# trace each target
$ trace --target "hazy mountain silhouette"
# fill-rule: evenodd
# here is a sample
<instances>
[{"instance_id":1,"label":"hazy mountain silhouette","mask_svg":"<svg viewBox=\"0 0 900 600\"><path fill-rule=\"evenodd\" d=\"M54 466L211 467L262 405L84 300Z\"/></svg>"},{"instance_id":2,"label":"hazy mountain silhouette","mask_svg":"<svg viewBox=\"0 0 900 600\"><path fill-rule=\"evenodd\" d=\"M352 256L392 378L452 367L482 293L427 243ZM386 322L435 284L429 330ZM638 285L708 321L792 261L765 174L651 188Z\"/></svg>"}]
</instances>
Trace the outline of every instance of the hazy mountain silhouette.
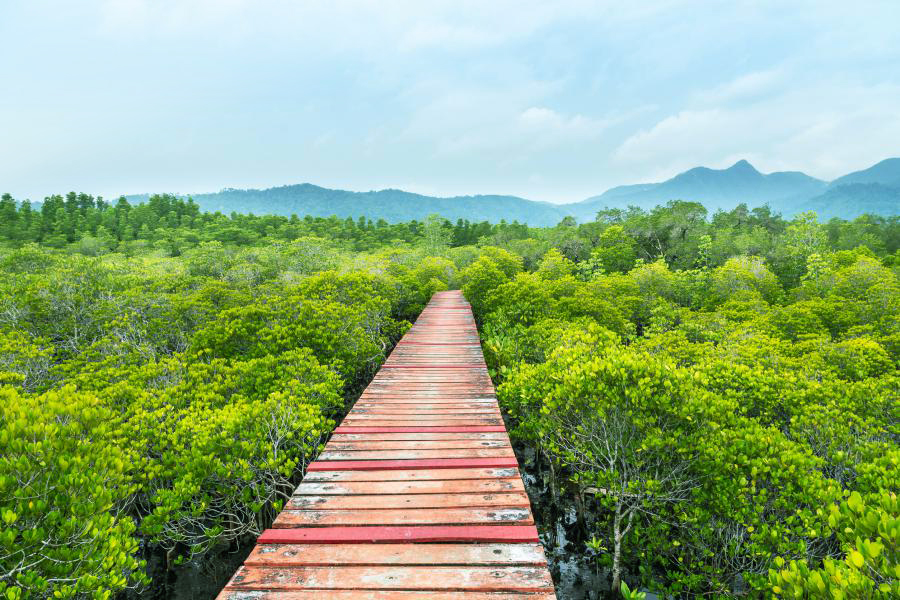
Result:
<instances>
[{"instance_id":1,"label":"hazy mountain silhouette","mask_svg":"<svg viewBox=\"0 0 900 600\"><path fill-rule=\"evenodd\" d=\"M259 190L225 189L219 192L193 195L193 199L203 210L212 211L262 214L327 216L336 215L343 218L365 216L374 220L381 219L391 222L422 220L429 215L436 213L453 220L466 219L474 222L485 221L498 222L502 219L540 226L555 225L568 213L556 204L532 201L513 196L485 195L446 197L434 197L393 189L364 192L356 192L326 188L305 183Z\"/></svg>"},{"instance_id":2,"label":"hazy mountain silhouette","mask_svg":"<svg viewBox=\"0 0 900 600\"><path fill-rule=\"evenodd\" d=\"M810 199L799 207L801 211L814 210L822 220L833 217L850 218L866 213L889 216L900 214L900 158L888 158L869 168L847 174L832 181L824 193Z\"/></svg>"},{"instance_id":3,"label":"hazy mountain silhouette","mask_svg":"<svg viewBox=\"0 0 900 600\"><path fill-rule=\"evenodd\" d=\"M867 169L847 174L829 183L795 171L761 173L744 159L725 169L693 168L663 182L619 186L580 202L569 204L554 204L505 195L484 195L445 197L428 196L394 189L364 192L329 189L307 183L256 190L225 189L219 192L192 195L203 210L263 214L357 217L362 216L394 222L424 219L427 215L436 213L453 220L522 222L537 226L555 225L566 216L573 216L582 222L593 220L600 209L634 206L649 209L676 199L700 202L712 212L718 209L728 210L743 202L753 208L767 204L775 211L788 217L807 210L816 211L823 220L835 216L849 219L865 213L887 216L900 214L900 158L889 158ZM147 194L128 197L137 201L146 200Z\"/></svg>"},{"instance_id":4,"label":"hazy mountain silhouette","mask_svg":"<svg viewBox=\"0 0 900 600\"><path fill-rule=\"evenodd\" d=\"M632 205L647 209L678 199L700 202L712 212L718 209L729 209L743 202L752 207L768 204L774 209L786 213L792 212L793 206L825 191L828 183L798 172L776 172L766 175L761 173L744 159L727 168L719 170L702 167L693 168L661 183L618 187L574 205L573 212L580 220L587 220L603 207L620 207Z\"/></svg>"}]
</instances>

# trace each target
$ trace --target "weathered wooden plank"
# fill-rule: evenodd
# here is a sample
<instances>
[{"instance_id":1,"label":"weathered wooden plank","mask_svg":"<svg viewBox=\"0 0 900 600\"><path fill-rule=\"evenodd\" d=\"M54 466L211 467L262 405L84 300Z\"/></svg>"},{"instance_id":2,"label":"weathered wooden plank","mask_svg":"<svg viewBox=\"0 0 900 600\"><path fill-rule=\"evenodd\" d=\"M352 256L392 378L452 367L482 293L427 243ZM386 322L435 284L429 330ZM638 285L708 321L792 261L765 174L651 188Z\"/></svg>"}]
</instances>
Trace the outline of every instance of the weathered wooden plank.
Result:
<instances>
[{"instance_id":1,"label":"weathered wooden plank","mask_svg":"<svg viewBox=\"0 0 900 600\"><path fill-rule=\"evenodd\" d=\"M529 593L507 592L452 591L442 590L437 598L434 591L382 590L333 590L328 590L327 600L555 600L555 595L551 592L543 592ZM290 591L274 590L254 590L250 588L239 589L225 588L217 600L323 600L322 590L294 590Z\"/></svg>"},{"instance_id":2,"label":"weathered wooden plank","mask_svg":"<svg viewBox=\"0 0 900 600\"><path fill-rule=\"evenodd\" d=\"M502 440L508 442L509 438L505 431L471 432L472 431L454 432L429 431L423 432L371 432L349 433L336 433L331 437L331 441L338 442L369 441L380 440L434 441L449 440L474 440L478 441L489 440Z\"/></svg>"},{"instance_id":3,"label":"weathered wooden plank","mask_svg":"<svg viewBox=\"0 0 900 600\"><path fill-rule=\"evenodd\" d=\"M411 426L342 426L335 429L335 433L424 433L428 434L447 433L472 433L505 432L505 428L503 425L491 426L435 426L431 427Z\"/></svg>"},{"instance_id":4,"label":"weathered wooden plank","mask_svg":"<svg viewBox=\"0 0 900 600\"><path fill-rule=\"evenodd\" d=\"M454 419L454 413L425 413L421 414L413 413L398 413L394 412L384 413L372 413L361 411L353 411L346 416L344 423L349 420L364 421L382 421L386 420L399 421L419 421L423 422L468 421L476 422L487 421L495 422L499 420L499 412L492 411L488 413L481 412L475 413L465 413Z\"/></svg>"},{"instance_id":5,"label":"weathered wooden plank","mask_svg":"<svg viewBox=\"0 0 900 600\"><path fill-rule=\"evenodd\" d=\"M416 469L402 469L383 471L308 471L303 481L413 481L465 479L483 479L516 478L520 476L517 467L501 468L463 468L430 470Z\"/></svg>"},{"instance_id":6,"label":"weathered wooden plank","mask_svg":"<svg viewBox=\"0 0 900 600\"><path fill-rule=\"evenodd\" d=\"M445 393L437 384L422 382L412 382L393 385L386 382L381 382L378 386L371 391L376 392L388 392L398 395L419 395L424 397L431 396L441 396L446 397ZM490 394L491 390L485 386L475 385L459 385L453 384L453 387L445 391L450 391L455 395L469 394L473 396L482 396Z\"/></svg>"},{"instance_id":7,"label":"weathered wooden plank","mask_svg":"<svg viewBox=\"0 0 900 600\"><path fill-rule=\"evenodd\" d=\"M484 384L486 377L484 372L485 366L479 363L471 363L445 369L436 369L424 363L418 364L411 360L405 359L401 361L389 361L382 365L382 370L373 381L376 385L386 382L399 382L404 384L419 383L461 383L470 385L479 384ZM443 360L455 360L447 357Z\"/></svg>"},{"instance_id":8,"label":"weathered wooden plank","mask_svg":"<svg viewBox=\"0 0 900 600\"><path fill-rule=\"evenodd\" d=\"M423 410L413 409L405 411L380 407L382 408L358 408L353 410L351 414L358 416L366 415L392 419L397 418L414 417L420 419L432 419L430 420L450 418L457 416L461 418L489 419L501 416L497 409L461 409L457 411L435 409L429 410Z\"/></svg>"},{"instance_id":9,"label":"weathered wooden plank","mask_svg":"<svg viewBox=\"0 0 900 600\"><path fill-rule=\"evenodd\" d=\"M284 508L288 510L336 510L397 509L497 507L529 507L529 497L523 493L457 493L377 495L299 495L295 493Z\"/></svg>"},{"instance_id":10,"label":"weathered wooden plank","mask_svg":"<svg viewBox=\"0 0 900 600\"><path fill-rule=\"evenodd\" d=\"M483 356L479 347L473 345L471 346L461 346L440 348L435 346L398 346L389 355L388 360L395 360L399 358L410 359L415 359L431 357L441 359L458 357L463 361L475 364L480 364L484 362ZM432 361L432 365L440 361Z\"/></svg>"},{"instance_id":11,"label":"weathered wooden plank","mask_svg":"<svg viewBox=\"0 0 900 600\"><path fill-rule=\"evenodd\" d=\"M405 360L393 365L389 362L381 366L384 370L377 380L372 381L377 385L394 382L405 385L422 383L429 384L456 384L463 383L467 385L479 385L483 386L487 384L483 374L478 372L484 370L485 366L475 363L465 368L450 369L438 371L430 369L426 372L424 365L418 365L413 361Z\"/></svg>"},{"instance_id":12,"label":"weathered wooden plank","mask_svg":"<svg viewBox=\"0 0 900 600\"><path fill-rule=\"evenodd\" d=\"M452 449L499 448L511 447L506 440L468 440L464 439L452 440L397 440L393 441L385 440L361 440L350 442L337 441L333 439L326 446L326 451L398 450L429 450Z\"/></svg>"},{"instance_id":13,"label":"weathered wooden plank","mask_svg":"<svg viewBox=\"0 0 900 600\"><path fill-rule=\"evenodd\" d=\"M418 429L442 428L437 431L445 431L447 427L470 427L474 426L495 427L502 427L502 420L491 421L485 420L471 420L455 419L457 420L439 421L415 421L393 420L359 420L349 421L347 427L355 428L366 427L394 428L407 427L412 427Z\"/></svg>"},{"instance_id":14,"label":"weathered wooden plank","mask_svg":"<svg viewBox=\"0 0 900 600\"><path fill-rule=\"evenodd\" d=\"M359 403L366 404L413 406L420 405L424 406L431 405L436 406L462 404L483 404L496 405L497 399L482 394L467 396L457 396L423 397L413 394L401 394L399 395L371 396L360 397Z\"/></svg>"},{"instance_id":15,"label":"weathered wooden plank","mask_svg":"<svg viewBox=\"0 0 900 600\"><path fill-rule=\"evenodd\" d=\"M349 481L313 482L306 480L297 487L294 495L372 495L379 494L394 495L403 494L407 495L426 494L460 494L464 493L485 494L508 492L524 492L524 486L520 478L510 478L504 479L492 478L490 479L461 479L414 481Z\"/></svg>"},{"instance_id":16,"label":"weathered wooden plank","mask_svg":"<svg viewBox=\"0 0 900 600\"><path fill-rule=\"evenodd\" d=\"M364 566L387 565L455 565L484 566L497 564L504 565L547 565L542 545L533 543L488 543L482 544L460 543L443 544L265 544L255 547L246 560L245 565L266 566L330 566L349 565Z\"/></svg>"},{"instance_id":17,"label":"weathered wooden plank","mask_svg":"<svg viewBox=\"0 0 900 600\"><path fill-rule=\"evenodd\" d=\"M406 369L415 370L421 374L435 371L439 372L442 378L446 377L442 371L451 370L456 372L455 374L461 377L467 377L469 376L481 379L481 363L471 364L442 365L428 364L415 365L411 364L388 364L387 362L380 367L383 369ZM451 378L446 380L453 381Z\"/></svg>"},{"instance_id":18,"label":"weathered wooden plank","mask_svg":"<svg viewBox=\"0 0 900 600\"><path fill-rule=\"evenodd\" d=\"M327 449L318 457L319 461L343 461L432 459L481 458L515 457L511 447L503 448L448 449L426 450L345 450Z\"/></svg>"},{"instance_id":19,"label":"weathered wooden plank","mask_svg":"<svg viewBox=\"0 0 900 600\"><path fill-rule=\"evenodd\" d=\"M494 507L484 508L475 507L471 508L392 509L316 510L282 510L273 524L273 528L348 526L406 525L531 525L534 521L529 509L516 507Z\"/></svg>"},{"instance_id":20,"label":"weathered wooden plank","mask_svg":"<svg viewBox=\"0 0 900 600\"><path fill-rule=\"evenodd\" d=\"M367 403L356 405L353 409L354 413L358 412L369 414L413 414L422 415L469 414L489 414L499 413L498 409L488 403L448 404L427 404L423 405L414 403L402 404L380 404Z\"/></svg>"},{"instance_id":21,"label":"weathered wooden plank","mask_svg":"<svg viewBox=\"0 0 900 600\"><path fill-rule=\"evenodd\" d=\"M383 526L355 527L351 526L269 529L265 530L258 539L259 544L322 543L443 543L449 542L496 543L507 542L514 543L539 541L537 530L533 525L464 525L432 526Z\"/></svg>"},{"instance_id":22,"label":"weathered wooden plank","mask_svg":"<svg viewBox=\"0 0 900 600\"><path fill-rule=\"evenodd\" d=\"M347 427L416 427L420 428L466 426L493 426L498 427L502 426L502 419L498 418L471 418L449 419L417 419L375 418L371 419L359 418L355 418L351 420L349 418L345 420Z\"/></svg>"},{"instance_id":23,"label":"weathered wooden plank","mask_svg":"<svg viewBox=\"0 0 900 600\"><path fill-rule=\"evenodd\" d=\"M500 414L499 409L486 404L479 407L475 405L462 405L456 404L442 407L439 405L435 406L410 404L401 407L388 405L356 404L350 414L409 415L428 416L457 415L461 414L488 415Z\"/></svg>"},{"instance_id":24,"label":"weathered wooden plank","mask_svg":"<svg viewBox=\"0 0 900 600\"><path fill-rule=\"evenodd\" d=\"M337 470L396 470L419 469L426 470L437 469L491 467L517 467L517 462L515 458L501 458L422 459L418 460L372 460L350 461L315 461L307 467L307 472Z\"/></svg>"},{"instance_id":25,"label":"weathered wooden plank","mask_svg":"<svg viewBox=\"0 0 900 600\"><path fill-rule=\"evenodd\" d=\"M485 591L546 591L552 589L552 581L546 567L493 565L489 566L455 567L433 566L301 567L286 568L270 567L242 567L229 584L230 588L309 589L329 590L336 589L400 589L442 592L462 590Z\"/></svg>"}]
</instances>

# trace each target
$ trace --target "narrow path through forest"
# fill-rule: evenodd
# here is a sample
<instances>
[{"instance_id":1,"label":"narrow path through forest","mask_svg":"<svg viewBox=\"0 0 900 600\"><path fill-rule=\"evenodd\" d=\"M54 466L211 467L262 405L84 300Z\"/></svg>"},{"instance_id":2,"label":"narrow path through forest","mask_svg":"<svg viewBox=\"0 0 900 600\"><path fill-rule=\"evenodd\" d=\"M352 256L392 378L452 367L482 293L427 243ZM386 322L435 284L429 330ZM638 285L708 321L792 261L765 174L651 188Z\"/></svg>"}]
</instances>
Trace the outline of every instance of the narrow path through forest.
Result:
<instances>
[{"instance_id":1,"label":"narrow path through forest","mask_svg":"<svg viewBox=\"0 0 900 600\"><path fill-rule=\"evenodd\" d=\"M219 599L298 600L309 598L388 600L444 599L455 600L554 599L553 585L518 468L485 365L471 309L459 291L437 292L334 434L272 527L261 535L255 548L220 595Z\"/></svg>"}]
</instances>

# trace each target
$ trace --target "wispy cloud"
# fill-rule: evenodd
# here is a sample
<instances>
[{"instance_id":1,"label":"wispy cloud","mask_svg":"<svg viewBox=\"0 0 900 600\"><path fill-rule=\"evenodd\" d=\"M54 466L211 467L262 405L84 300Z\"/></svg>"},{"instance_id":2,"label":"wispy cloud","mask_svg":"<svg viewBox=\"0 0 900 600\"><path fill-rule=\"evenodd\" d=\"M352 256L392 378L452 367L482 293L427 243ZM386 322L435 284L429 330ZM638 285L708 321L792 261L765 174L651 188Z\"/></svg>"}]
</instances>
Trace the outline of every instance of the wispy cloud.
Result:
<instances>
[{"instance_id":1,"label":"wispy cloud","mask_svg":"<svg viewBox=\"0 0 900 600\"><path fill-rule=\"evenodd\" d=\"M747 158L764 170L803 169L828 180L854 169L866 167L883 158L900 154L900 83L866 84L847 80L814 82L807 75L793 85L777 85L778 75L766 73L746 76L697 96L696 100L683 109L626 138L613 153L616 163L633 167L638 164L657 178L667 177L697 164L719 167L726 166L741 158Z\"/></svg>"}]
</instances>

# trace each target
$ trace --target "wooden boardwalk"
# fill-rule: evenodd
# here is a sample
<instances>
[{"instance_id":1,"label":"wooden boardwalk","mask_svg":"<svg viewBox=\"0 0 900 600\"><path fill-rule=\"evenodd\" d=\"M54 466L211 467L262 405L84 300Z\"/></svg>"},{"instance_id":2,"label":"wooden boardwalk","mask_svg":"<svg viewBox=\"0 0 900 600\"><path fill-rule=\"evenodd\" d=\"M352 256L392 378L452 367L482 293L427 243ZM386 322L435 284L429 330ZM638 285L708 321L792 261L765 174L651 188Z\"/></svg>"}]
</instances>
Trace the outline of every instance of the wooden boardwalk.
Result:
<instances>
[{"instance_id":1,"label":"wooden boardwalk","mask_svg":"<svg viewBox=\"0 0 900 600\"><path fill-rule=\"evenodd\" d=\"M218 597L222 600L422 600L549 600L556 597L522 481L487 372L471 310L458 290L437 293L395 349L333 436L271 528L265 531L245 562Z\"/></svg>"}]
</instances>

